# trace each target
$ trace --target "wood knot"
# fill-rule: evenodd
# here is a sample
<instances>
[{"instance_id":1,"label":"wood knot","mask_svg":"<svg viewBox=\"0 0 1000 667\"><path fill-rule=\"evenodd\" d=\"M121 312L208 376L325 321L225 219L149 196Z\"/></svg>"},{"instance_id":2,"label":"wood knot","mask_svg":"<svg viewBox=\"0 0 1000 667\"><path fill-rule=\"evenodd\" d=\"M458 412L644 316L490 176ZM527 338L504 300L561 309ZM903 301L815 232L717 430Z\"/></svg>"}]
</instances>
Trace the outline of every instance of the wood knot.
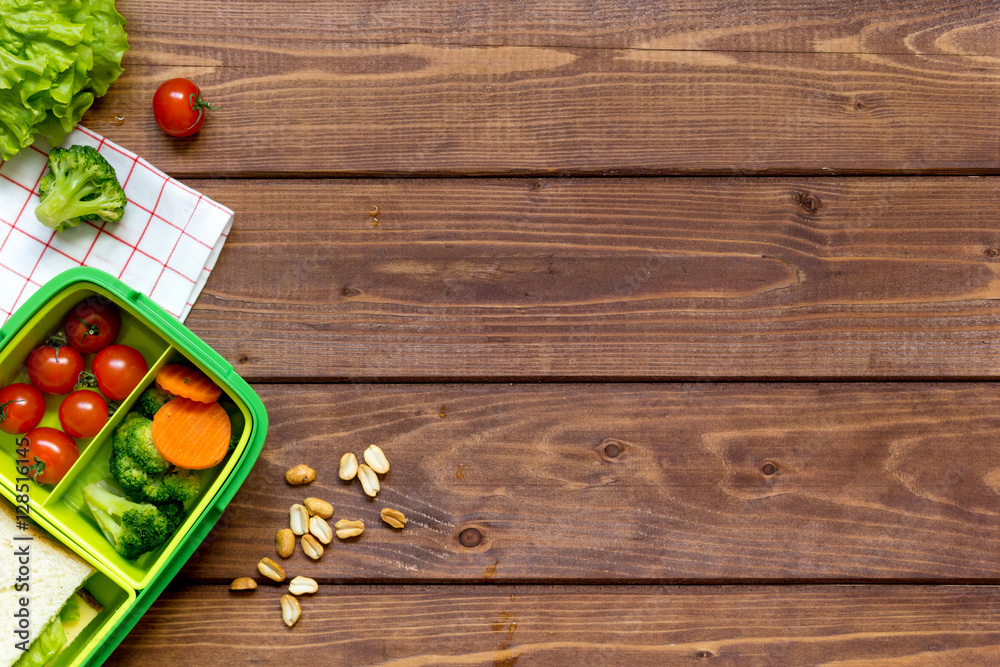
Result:
<instances>
[{"instance_id":1,"label":"wood knot","mask_svg":"<svg viewBox=\"0 0 1000 667\"><path fill-rule=\"evenodd\" d=\"M699 650L694 653L696 658L705 659L712 658L714 654L710 651L706 650Z\"/></svg>"},{"instance_id":2,"label":"wood knot","mask_svg":"<svg viewBox=\"0 0 1000 667\"><path fill-rule=\"evenodd\" d=\"M991 248L987 248L983 251L985 255L992 258L997 256L1000 252L995 248L989 247Z\"/></svg>"},{"instance_id":3,"label":"wood knot","mask_svg":"<svg viewBox=\"0 0 1000 667\"><path fill-rule=\"evenodd\" d=\"M345 286L342 290L342 295L346 297L353 297L357 296L361 294L361 290L349 286Z\"/></svg>"},{"instance_id":4,"label":"wood knot","mask_svg":"<svg viewBox=\"0 0 1000 667\"><path fill-rule=\"evenodd\" d=\"M809 215L816 215L821 205L820 199L810 194L802 192L797 192L795 195L795 201L802 210L804 212Z\"/></svg>"},{"instance_id":5,"label":"wood knot","mask_svg":"<svg viewBox=\"0 0 1000 667\"><path fill-rule=\"evenodd\" d=\"M473 548L480 545L483 539L483 536L480 530L476 528L466 528L460 532L458 538L460 543L467 548Z\"/></svg>"},{"instance_id":6,"label":"wood knot","mask_svg":"<svg viewBox=\"0 0 1000 667\"><path fill-rule=\"evenodd\" d=\"M761 469L762 473L769 476L774 474L776 471L776 466L772 463L768 462L763 465Z\"/></svg>"},{"instance_id":7,"label":"wood knot","mask_svg":"<svg viewBox=\"0 0 1000 667\"><path fill-rule=\"evenodd\" d=\"M597 446L597 451L606 461L618 460L624 453L626 449L626 443L616 438L606 438Z\"/></svg>"}]
</instances>

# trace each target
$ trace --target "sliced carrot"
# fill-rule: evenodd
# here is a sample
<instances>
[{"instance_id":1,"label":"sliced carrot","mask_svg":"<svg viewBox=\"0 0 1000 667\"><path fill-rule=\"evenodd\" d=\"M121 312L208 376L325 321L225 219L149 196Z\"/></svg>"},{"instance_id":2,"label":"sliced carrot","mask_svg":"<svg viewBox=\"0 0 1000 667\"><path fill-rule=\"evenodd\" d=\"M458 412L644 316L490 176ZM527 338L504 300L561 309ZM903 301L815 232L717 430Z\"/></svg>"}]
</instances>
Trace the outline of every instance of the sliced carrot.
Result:
<instances>
[{"instance_id":1,"label":"sliced carrot","mask_svg":"<svg viewBox=\"0 0 1000 667\"><path fill-rule=\"evenodd\" d=\"M228 450L231 433L230 419L219 403L203 403L178 396L164 405L155 414L152 425L152 439L158 451L170 463L182 468L198 470L209 468L221 462Z\"/></svg>"},{"instance_id":2,"label":"sliced carrot","mask_svg":"<svg viewBox=\"0 0 1000 667\"><path fill-rule=\"evenodd\" d=\"M155 381L157 387L172 394L204 403L212 403L218 400L221 395L221 389L200 370L179 364L169 364L162 367L157 373Z\"/></svg>"}]
</instances>

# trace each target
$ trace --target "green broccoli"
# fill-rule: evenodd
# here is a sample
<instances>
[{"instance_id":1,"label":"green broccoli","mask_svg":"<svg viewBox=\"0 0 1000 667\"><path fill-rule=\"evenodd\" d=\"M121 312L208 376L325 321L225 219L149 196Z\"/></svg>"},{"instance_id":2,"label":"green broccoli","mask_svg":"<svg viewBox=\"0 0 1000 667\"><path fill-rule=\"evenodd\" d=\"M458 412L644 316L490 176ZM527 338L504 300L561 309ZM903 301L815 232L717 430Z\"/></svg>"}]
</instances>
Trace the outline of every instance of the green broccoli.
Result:
<instances>
[{"instance_id":1,"label":"green broccoli","mask_svg":"<svg viewBox=\"0 0 1000 667\"><path fill-rule=\"evenodd\" d=\"M142 393L133 408L134 412L148 419L152 420L159 409L165 404L175 397L173 394L154 386Z\"/></svg>"},{"instance_id":2,"label":"green broccoli","mask_svg":"<svg viewBox=\"0 0 1000 667\"><path fill-rule=\"evenodd\" d=\"M143 554L155 549L168 540L186 518L185 510L180 503L170 503L159 507L149 503L135 503L124 496L120 488L105 479L85 486L81 493L88 508L106 537L118 553L128 560L134 560Z\"/></svg>"},{"instance_id":3,"label":"green broccoli","mask_svg":"<svg viewBox=\"0 0 1000 667\"><path fill-rule=\"evenodd\" d=\"M196 471L175 468L159 454L152 439L152 421L131 411L115 430L112 436L112 450L109 465L112 476L128 497L137 502L147 502L156 504L176 502L186 503L197 495L201 487L201 479Z\"/></svg>"},{"instance_id":4,"label":"green broccoli","mask_svg":"<svg viewBox=\"0 0 1000 667\"><path fill-rule=\"evenodd\" d=\"M117 222L122 219L127 199L114 170L104 157L95 149L89 146L74 145L67 149L55 148L49 154L48 169L39 182L40 203L35 210L36 217L41 223L57 232L76 226L85 221L96 221Z\"/></svg>"}]
</instances>

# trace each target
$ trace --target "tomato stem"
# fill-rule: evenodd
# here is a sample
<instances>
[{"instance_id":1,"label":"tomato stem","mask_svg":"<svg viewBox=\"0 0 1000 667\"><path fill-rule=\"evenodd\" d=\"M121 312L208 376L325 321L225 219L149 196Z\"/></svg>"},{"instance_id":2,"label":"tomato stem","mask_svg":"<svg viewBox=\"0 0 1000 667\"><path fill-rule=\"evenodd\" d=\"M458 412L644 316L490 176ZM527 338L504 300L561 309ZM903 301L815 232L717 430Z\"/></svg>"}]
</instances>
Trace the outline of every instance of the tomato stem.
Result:
<instances>
[{"instance_id":1,"label":"tomato stem","mask_svg":"<svg viewBox=\"0 0 1000 667\"><path fill-rule=\"evenodd\" d=\"M5 422L8 418L8 407L12 404L19 404L26 403L26 399L14 399L1 404L0 405L0 422Z\"/></svg>"},{"instance_id":2,"label":"tomato stem","mask_svg":"<svg viewBox=\"0 0 1000 667\"><path fill-rule=\"evenodd\" d=\"M32 477L36 483L44 483L39 481L38 478L40 475L44 475L46 465L44 461L35 456L33 457L35 462L32 466L28 467L28 475Z\"/></svg>"},{"instance_id":3,"label":"tomato stem","mask_svg":"<svg viewBox=\"0 0 1000 667\"><path fill-rule=\"evenodd\" d=\"M85 338L89 335L99 336L101 332L99 326L94 323L90 323L79 317L75 316L78 321L86 327L86 331L81 338L81 341L87 339Z\"/></svg>"},{"instance_id":4,"label":"tomato stem","mask_svg":"<svg viewBox=\"0 0 1000 667\"><path fill-rule=\"evenodd\" d=\"M219 107L213 106L202 98L200 93L191 92L188 97L192 110L200 110L205 109L214 110L218 110Z\"/></svg>"},{"instance_id":5,"label":"tomato stem","mask_svg":"<svg viewBox=\"0 0 1000 667\"><path fill-rule=\"evenodd\" d=\"M92 372L84 371L78 375L78 381L76 385L76 388L86 387L91 388L97 387L96 377Z\"/></svg>"}]
</instances>

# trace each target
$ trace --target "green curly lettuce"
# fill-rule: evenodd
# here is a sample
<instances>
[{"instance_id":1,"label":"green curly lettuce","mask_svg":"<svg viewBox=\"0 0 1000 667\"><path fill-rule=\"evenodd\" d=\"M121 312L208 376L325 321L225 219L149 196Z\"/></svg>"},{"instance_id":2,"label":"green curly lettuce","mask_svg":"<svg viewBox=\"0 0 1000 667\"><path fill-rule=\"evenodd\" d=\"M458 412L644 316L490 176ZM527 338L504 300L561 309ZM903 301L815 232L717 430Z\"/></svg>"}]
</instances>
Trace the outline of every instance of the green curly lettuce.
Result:
<instances>
[{"instance_id":1,"label":"green curly lettuce","mask_svg":"<svg viewBox=\"0 0 1000 667\"><path fill-rule=\"evenodd\" d=\"M116 11L113 0L0 0L0 159L7 160L32 143L38 134L54 146L58 146L97 97L104 95L110 85L122 72L121 62L128 45L124 29L125 19Z\"/></svg>"}]
</instances>

